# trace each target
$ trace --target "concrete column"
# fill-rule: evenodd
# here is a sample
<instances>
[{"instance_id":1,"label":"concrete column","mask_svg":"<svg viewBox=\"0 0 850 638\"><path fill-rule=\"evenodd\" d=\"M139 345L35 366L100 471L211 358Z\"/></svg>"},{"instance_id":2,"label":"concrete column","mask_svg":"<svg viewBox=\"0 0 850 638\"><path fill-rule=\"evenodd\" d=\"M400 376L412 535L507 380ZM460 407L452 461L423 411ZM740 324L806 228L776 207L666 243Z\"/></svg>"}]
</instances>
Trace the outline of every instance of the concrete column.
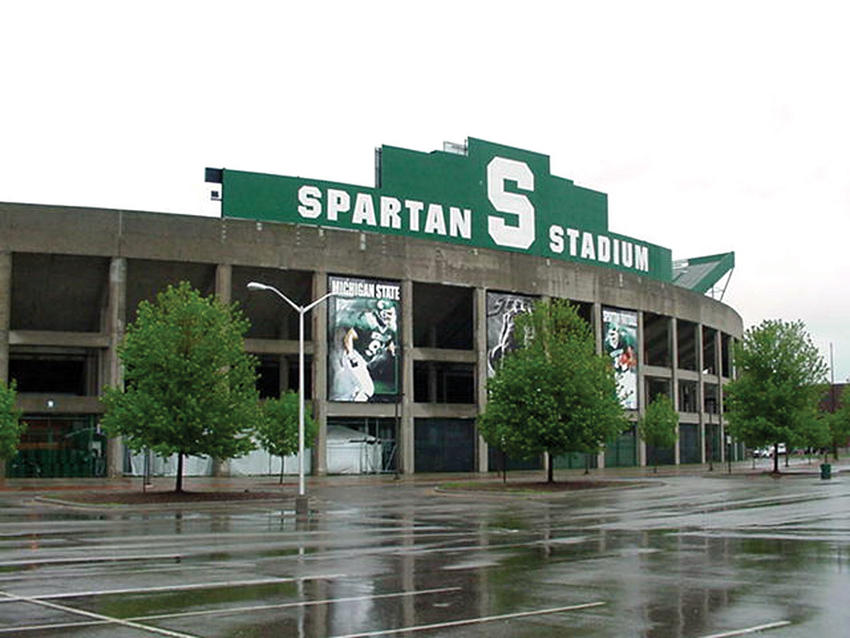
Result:
<instances>
[{"instance_id":1,"label":"concrete column","mask_svg":"<svg viewBox=\"0 0 850 638\"><path fill-rule=\"evenodd\" d=\"M595 350L597 354L601 354L603 350L603 338L602 331L603 327L601 303L595 301L592 305L592 317L591 315L593 333L595 342Z\"/></svg>"},{"instance_id":2,"label":"concrete column","mask_svg":"<svg viewBox=\"0 0 850 638\"><path fill-rule=\"evenodd\" d=\"M413 408L414 404L413 389L413 359L412 355L413 341L413 281L406 279L401 281L401 300L402 384L402 395L399 439L397 443L399 466L399 471L405 474L411 474L415 472L414 425Z\"/></svg>"},{"instance_id":3,"label":"concrete column","mask_svg":"<svg viewBox=\"0 0 850 638\"><path fill-rule=\"evenodd\" d=\"M671 326L670 332L671 338L671 398L674 409L679 412L679 386L678 363L678 331L677 320L674 316L670 318ZM677 465L681 464L680 435L680 428L677 424L677 440L674 447L675 463Z\"/></svg>"},{"instance_id":4,"label":"concrete column","mask_svg":"<svg viewBox=\"0 0 850 638\"><path fill-rule=\"evenodd\" d=\"M695 328L695 340L697 351L697 368L698 372L697 397L697 403L699 419L700 459L701 464L706 462L706 438L704 400L704 376L703 325L699 322Z\"/></svg>"},{"instance_id":5,"label":"concrete column","mask_svg":"<svg viewBox=\"0 0 850 638\"><path fill-rule=\"evenodd\" d=\"M727 444L727 436L729 433L727 430L727 424L724 418L724 404L725 400L724 391L724 386L721 375L718 380L717 400L718 406L718 416L720 425L722 442L721 442L723 453L723 462L728 462L730 457L735 461L735 453L731 444Z\"/></svg>"},{"instance_id":6,"label":"concrete column","mask_svg":"<svg viewBox=\"0 0 850 638\"><path fill-rule=\"evenodd\" d=\"M644 315L643 311L638 311L638 332L637 337L639 346L638 350L641 358L638 362L637 397L638 419L644 415L646 408L647 400L645 377L645 371L646 348L644 326ZM638 440L638 466L642 467L646 466L646 460L647 454L645 441L639 438L636 430L635 435Z\"/></svg>"},{"instance_id":7,"label":"concrete column","mask_svg":"<svg viewBox=\"0 0 850 638\"><path fill-rule=\"evenodd\" d=\"M603 333L602 306L600 302L594 302L592 309L592 322L594 334L596 355L602 354L603 350ZM604 470L605 464L605 456L604 451L597 454L597 467Z\"/></svg>"},{"instance_id":8,"label":"concrete column","mask_svg":"<svg viewBox=\"0 0 850 638\"><path fill-rule=\"evenodd\" d=\"M0 251L0 381L8 383L9 345L9 335L11 304L11 253L7 251ZM6 461L0 458L0 482L5 481L6 469Z\"/></svg>"},{"instance_id":9,"label":"concrete column","mask_svg":"<svg viewBox=\"0 0 850 638\"><path fill-rule=\"evenodd\" d=\"M216 266L215 283L215 295L218 300L225 304L230 304L232 299L232 266L229 264L219 264Z\"/></svg>"},{"instance_id":10,"label":"concrete column","mask_svg":"<svg viewBox=\"0 0 850 638\"><path fill-rule=\"evenodd\" d=\"M86 377L85 390L85 394L89 396L95 396L99 394L100 388L100 370L102 366L100 362L97 358L87 357L85 364L85 373Z\"/></svg>"},{"instance_id":11,"label":"concrete column","mask_svg":"<svg viewBox=\"0 0 850 638\"><path fill-rule=\"evenodd\" d=\"M289 389L290 376L289 365L289 361L285 355L280 355L278 364L279 366L279 392L281 396Z\"/></svg>"},{"instance_id":12,"label":"concrete column","mask_svg":"<svg viewBox=\"0 0 850 638\"><path fill-rule=\"evenodd\" d=\"M475 288L473 303L473 337L476 354L476 369L475 373L476 385L477 414L481 414L485 411L487 403L487 387L488 373L487 360L488 356L487 347L487 339L486 290L482 288ZM485 472L489 471L488 452L488 444L479 433L476 437L477 442L475 468L480 472Z\"/></svg>"},{"instance_id":13,"label":"concrete column","mask_svg":"<svg viewBox=\"0 0 850 638\"><path fill-rule=\"evenodd\" d=\"M721 330L715 330L715 367L717 380L716 401L717 421L720 434L720 463L726 462L727 447L725 441L725 424L723 419L722 396L722 363L721 340Z\"/></svg>"},{"instance_id":14,"label":"concrete column","mask_svg":"<svg viewBox=\"0 0 850 638\"><path fill-rule=\"evenodd\" d=\"M317 435L315 443L312 447L312 474L322 476L327 475L327 414L328 410L327 391L327 372L328 350L327 345L328 323L328 303L334 303L332 298L315 307L311 312L311 317L305 317L305 321L312 320L312 338L313 352L311 369L312 375L312 399L313 413L317 426ZM326 271L317 271L313 273L312 299L317 299L328 293L328 277Z\"/></svg>"},{"instance_id":15,"label":"concrete column","mask_svg":"<svg viewBox=\"0 0 850 638\"><path fill-rule=\"evenodd\" d=\"M117 349L123 340L125 331L127 274L127 262L125 258L115 256L111 261L109 271L109 282L106 318L106 329L109 339L109 345L106 352L106 360L104 385L119 386L123 385L123 370ZM124 449L121 437L111 437L107 440L106 459L106 469L108 477L113 478L123 476Z\"/></svg>"},{"instance_id":16,"label":"concrete column","mask_svg":"<svg viewBox=\"0 0 850 638\"><path fill-rule=\"evenodd\" d=\"M232 297L232 266L229 264L218 264L216 267L215 280L215 296L223 304L230 304ZM216 477L225 477L230 476L230 463L229 459L214 459L212 461L212 474Z\"/></svg>"},{"instance_id":17,"label":"concrete column","mask_svg":"<svg viewBox=\"0 0 850 638\"><path fill-rule=\"evenodd\" d=\"M12 279L12 257L10 251L0 251L0 381L8 383L9 347L9 338L11 307Z\"/></svg>"},{"instance_id":18,"label":"concrete column","mask_svg":"<svg viewBox=\"0 0 850 638\"><path fill-rule=\"evenodd\" d=\"M550 465L554 463L554 459L553 459L548 451L545 451L542 456L542 462L544 474L548 476ZM551 304L553 298L549 295L541 295L540 299L541 303Z\"/></svg>"}]
</instances>

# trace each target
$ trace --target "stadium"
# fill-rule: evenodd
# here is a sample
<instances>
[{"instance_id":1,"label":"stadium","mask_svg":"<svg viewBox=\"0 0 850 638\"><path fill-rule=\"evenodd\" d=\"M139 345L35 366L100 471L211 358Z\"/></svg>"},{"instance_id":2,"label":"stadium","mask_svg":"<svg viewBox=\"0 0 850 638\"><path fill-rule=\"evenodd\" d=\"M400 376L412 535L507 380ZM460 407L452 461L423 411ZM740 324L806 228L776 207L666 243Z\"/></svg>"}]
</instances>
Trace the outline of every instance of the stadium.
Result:
<instances>
[{"instance_id":1,"label":"stadium","mask_svg":"<svg viewBox=\"0 0 850 638\"><path fill-rule=\"evenodd\" d=\"M376 150L375 187L223 169L205 170L213 197L221 200L221 217L0 202L0 379L15 380L27 427L16 457L7 462L7 476L113 476L144 471L169 472L167 459L138 458L100 432L102 388L122 383L117 349L139 302L182 280L226 302L238 302L251 323L245 348L258 357L260 396L274 397L298 384L299 318L277 295L247 289L250 281L273 287L300 306L333 292L305 321L306 389L320 431L311 449L310 472L481 472L504 468L640 466L650 458L673 465L741 458L742 448L724 435L723 386L732 377L731 344L744 332L740 316L721 297L735 262L733 252L673 262L671 249L609 231L606 195L550 174L547 155L470 138L429 154L385 145ZM504 459L478 436L474 420L487 401L486 382L499 358L513 346L513 317L547 298L570 299L593 328L599 352L609 355L615 368L624 408L634 422L657 393L669 394L680 415L678 443L671 449L649 450L631 427L597 456L574 455L553 459ZM198 458L188 473L275 473L281 462L257 453L224 464Z\"/></svg>"}]
</instances>

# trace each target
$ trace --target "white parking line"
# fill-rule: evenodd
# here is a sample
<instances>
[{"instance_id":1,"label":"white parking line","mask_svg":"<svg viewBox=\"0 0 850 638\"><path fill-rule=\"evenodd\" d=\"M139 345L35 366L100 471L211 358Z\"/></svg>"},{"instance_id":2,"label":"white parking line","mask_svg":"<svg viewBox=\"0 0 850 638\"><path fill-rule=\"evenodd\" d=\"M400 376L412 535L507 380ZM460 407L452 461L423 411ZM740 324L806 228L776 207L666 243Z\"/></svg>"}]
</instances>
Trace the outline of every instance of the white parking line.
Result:
<instances>
[{"instance_id":1,"label":"white parking line","mask_svg":"<svg viewBox=\"0 0 850 638\"><path fill-rule=\"evenodd\" d=\"M196 638L194 635L175 632L169 630L153 627L130 621L123 620L83 610L73 608L37 599L10 594L0 591L0 595L5 596L9 599L19 602L25 602L62 611L67 613L85 616L109 623L119 625L174 638Z\"/></svg>"},{"instance_id":2,"label":"white parking line","mask_svg":"<svg viewBox=\"0 0 850 638\"><path fill-rule=\"evenodd\" d=\"M459 626L520 618L539 615L579 610L602 606L607 603L601 601L570 606L491 616L474 618L423 625L405 627L352 634L341 635L333 638L364 638L409 632L433 630Z\"/></svg>"},{"instance_id":3,"label":"white parking line","mask_svg":"<svg viewBox=\"0 0 850 638\"><path fill-rule=\"evenodd\" d=\"M149 566L134 565L128 568L134 576L147 573L154 573L158 575L170 572L178 572L183 573L205 571L215 571L224 563L228 569L243 569L250 572L256 569L256 561L234 561L225 562L219 561L210 561L199 564L192 564L182 563L178 561L173 564L160 563ZM89 579L99 576L106 575L113 577L117 574L115 566L102 563L97 568L88 566L84 563L80 563L79 567L66 567L62 572L63 577L68 579L78 577ZM24 581L33 582L31 571L17 570L4 576L0 574L0 588L3 583L14 583ZM53 574L44 577L52 580L56 578Z\"/></svg>"},{"instance_id":4,"label":"white parking line","mask_svg":"<svg viewBox=\"0 0 850 638\"><path fill-rule=\"evenodd\" d=\"M199 616L226 615L240 613L297 607L305 607L341 603L394 598L460 591L461 587L446 587L433 589L362 596L343 597L339 598L250 606L161 614L132 617L125 620L132 621L143 621L170 619ZM39 631L61 629L77 628L107 624L106 620L93 620L82 622L56 623L9 628L0 628L0 634L9 633L19 634L25 631Z\"/></svg>"},{"instance_id":5,"label":"white parking line","mask_svg":"<svg viewBox=\"0 0 850 638\"><path fill-rule=\"evenodd\" d=\"M778 628L790 625L791 621L784 620L742 629L733 630L725 632L703 636L700 638L728 638L753 633L760 631Z\"/></svg>"},{"instance_id":6,"label":"white parking line","mask_svg":"<svg viewBox=\"0 0 850 638\"><path fill-rule=\"evenodd\" d=\"M170 614L152 615L138 617L133 620L152 620L190 616L213 615L224 615L234 613L241 613L254 610L275 609L291 607L305 607L346 602L355 602L365 600L373 600L413 596L460 591L462 587L447 587L432 589L369 595L307 601L298 601L294 602L215 610L205 610L190 612L178 612Z\"/></svg>"},{"instance_id":7,"label":"white parking line","mask_svg":"<svg viewBox=\"0 0 850 638\"><path fill-rule=\"evenodd\" d=\"M289 577L283 578L272 578L238 581L219 581L182 585L128 588L107 590L96 590L39 595L32 596L32 600L49 600L110 595L138 593L142 594L219 588L268 585L325 579L335 579L344 578L345 574L328 574L326 575L317 575L300 578ZM7 599L0 599L0 603L10 601Z\"/></svg>"},{"instance_id":8,"label":"white parking line","mask_svg":"<svg viewBox=\"0 0 850 638\"><path fill-rule=\"evenodd\" d=\"M179 560L185 557L181 554L165 554L161 555L147 554L141 555L92 557L86 556L59 558L31 559L24 559L0 562L0 567L8 567L38 565L54 565L82 563L114 562L137 561L160 560Z\"/></svg>"},{"instance_id":9,"label":"white parking line","mask_svg":"<svg viewBox=\"0 0 850 638\"><path fill-rule=\"evenodd\" d=\"M471 545L452 545L445 542L439 542L418 544L406 547L391 546L366 550L357 552L359 556L375 556L379 555L402 556L416 556L436 553L440 554L449 553L463 553L484 550L489 552L528 547L550 543L557 543L561 544L574 541L560 539L538 539L525 542L484 545L479 544ZM346 548L328 550L320 554L313 554L304 556L303 561L323 561L332 560L336 556L348 555ZM472 536L475 534L459 533L458 536Z\"/></svg>"}]
</instances>

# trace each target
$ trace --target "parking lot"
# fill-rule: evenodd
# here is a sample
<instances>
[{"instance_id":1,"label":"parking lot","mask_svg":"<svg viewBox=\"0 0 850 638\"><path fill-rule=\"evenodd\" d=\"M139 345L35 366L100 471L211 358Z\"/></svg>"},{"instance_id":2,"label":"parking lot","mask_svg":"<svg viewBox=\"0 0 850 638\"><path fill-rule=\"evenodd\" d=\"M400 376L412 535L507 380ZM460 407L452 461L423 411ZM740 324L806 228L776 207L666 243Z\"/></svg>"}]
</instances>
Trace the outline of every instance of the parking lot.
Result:
<instances>
[{"instance_id":1,"label":"parking lot","mask_svg":"<svg viewBox=\"0 0 850 638\"><path fill-rule=\"evenodd\" d=\"M744 465L730 478L721 471L662 475L640 472L641 486L619 484L623 473L596 473L614 482L609 488L552 495L498 495L438 490L441 477L343 477L310 480L311 518L298 522L293 514L293 486L278 487L268 479L242 479L229 482L189 481L188 489L272 490L280 495L270 500L170 506L85 506L62 504L63 491L36 487L0 491L0 634L20 636L490 636L731 636L756 631L769 636L844 635L850 620L847 598L850 564L850 474L837 473L831 481L820 481L814 468L798 467L798 474L777 479L761 474L740 475Z\"/></svg>"}]
</instances>

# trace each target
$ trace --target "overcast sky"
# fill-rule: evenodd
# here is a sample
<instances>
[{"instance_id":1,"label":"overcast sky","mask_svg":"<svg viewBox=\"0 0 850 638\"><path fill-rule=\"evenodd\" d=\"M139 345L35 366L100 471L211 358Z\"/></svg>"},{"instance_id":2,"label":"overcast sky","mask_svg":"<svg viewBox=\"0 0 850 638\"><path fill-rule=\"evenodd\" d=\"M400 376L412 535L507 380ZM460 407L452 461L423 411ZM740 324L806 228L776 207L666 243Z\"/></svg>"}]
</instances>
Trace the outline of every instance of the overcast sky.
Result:
<instances>
[{"instance_id":1,"label":"overcast sky","mask_svg":"<svg viewBox=\"0 0 850 638\"><path fill-rule=\"evenodd\" d=\"M212 166L373 185L373 149L383 143L427 152L472 136L550 155L552 173L608 194L610 230L671 248L675 259L735 250L737 263L725 298L751 326L766 318L802 319L827 360L834 343L836 382L850 378L850 291L847 244L850 239L850 41L845 14L839 2L480 2L374 3L270 2L6 2L0 11L0 201L110 207L191 214L213 214L202 169Z\"/></svg>"}]
</instances>

